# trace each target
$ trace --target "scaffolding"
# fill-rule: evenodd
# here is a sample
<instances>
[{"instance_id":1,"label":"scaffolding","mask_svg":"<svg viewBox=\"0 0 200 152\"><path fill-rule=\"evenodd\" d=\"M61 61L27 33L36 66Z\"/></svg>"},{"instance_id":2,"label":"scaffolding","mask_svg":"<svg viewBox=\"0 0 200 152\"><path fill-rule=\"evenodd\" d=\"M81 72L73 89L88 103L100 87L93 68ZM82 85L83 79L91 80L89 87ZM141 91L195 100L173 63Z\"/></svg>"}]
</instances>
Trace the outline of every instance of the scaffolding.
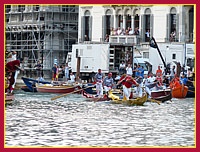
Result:
<instances>
[{"instance_id":1,"label":"scaffolding","mask_svg":"<svg viewBox=\"0 0 200 152\"><path fill-rule=\"evenodd\" d=\"M30 70L34 71L34 66L39 59L43 65L43 70L47 72L51 72L52 67L55 62L59 65L64 64L66 59L67 53L72 51L72 44L77 43L78 35L78 15L79 9L78 5L5 5L5 47L6 51L16 51L18 59L20 59L24 65L24 69Z\"/></svg>"}]
</instances>

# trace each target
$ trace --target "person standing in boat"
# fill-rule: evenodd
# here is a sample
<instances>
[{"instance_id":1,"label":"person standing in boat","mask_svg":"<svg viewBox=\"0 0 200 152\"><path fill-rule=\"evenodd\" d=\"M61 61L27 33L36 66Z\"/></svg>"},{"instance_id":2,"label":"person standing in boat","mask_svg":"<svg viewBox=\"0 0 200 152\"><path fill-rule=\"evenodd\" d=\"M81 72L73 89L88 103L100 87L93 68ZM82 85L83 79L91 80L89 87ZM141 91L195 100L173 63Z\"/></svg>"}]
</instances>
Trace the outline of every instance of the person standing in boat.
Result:
<instances>
[{"instance_id":1,"label":"person standing in boat","mask_svg":"<svg viewBox=\"0 0 200 152\"><path fill-rule=\"evenodd\" d=\"M123 88L123 99L125 100L129 100L129 99L131 96L131 89L132 85L136 85L138 88L139 85L132 77L131 75L124 75L126 74L122 75L122 76L118 82L117 85L122 84Z\"/></svg>"},{"instance_id":2,"label":"person standing in boat","mask_svg":"<svg viewBox=\"0 0 200 152\"><path fill-rule=\"evenodd\" d=\"M69 79L69 69L70 69L68 65L68 63L66 63L65 68L65 80L68 81Z\"/></svg>"},{"instance_id":3,"label":"person standing in boat","mask_svg":"<svg viewBox=\"0 0 200 152\"><path fill-rule=\"evenodd\" d=\"M36 65L34 66L36 70L36 74L39 79L41 76L42 65L41 64L39 60L38 60Z\"/></svg>"},{"instance_id":4,"label":"person standing in boat","mask_svg":"<svg viewBox=\"0 0 200 152\"><path fill-rule=\"evenodd\" d=\"M57 64L55 63L52 69L52 80L56 80L56 76L57 68Z\"/></svg>"},{"instance_id":5,"label":"person standing in boat","mask_svg":"<svg viewBox=\"0 0 200 152\"><path fill-rule=\"evenodd\" d=\"M70 73L70 78L69 82L71 83L75 83L75 74L74 76L73 72Z\"/></svg>"},{"instance_id":6,"label":"person standing in boat","mask_svg":"<svg viewBox=\"0 0 200 152\"><path fill-rule=\"evenodd\" d=\"M104 78L103 82L103 86L106 93L107 94L109 90L111 90L114 84L114 81L112 77L112 73L109 73L107 77Z\"/></svg>"},{"instance_id":7,"label":"person standing in boat","mask_svg":"<svg viewBox=\"0 0 200 152\"><path fill-rule=\"evenodd\" d=\"M158 69L156 71L156 76L157 78L158 74L162 77L162 71L160 66L158 66Z\"/></svg>"},{"instance_id":8,"label":"person standing in boat","mask_svg":"<svg viewBox=\"0 0 200 152\"><path fill-rule=\"evenodd\" d=\"M103 74L101 73L101 69L98 69L98 73L95 75L94 80L96 83L96 93L97 91L96 97L104 95L103 94L103 85L102 87L103 79Z\"/></svg>"}]
</instances>

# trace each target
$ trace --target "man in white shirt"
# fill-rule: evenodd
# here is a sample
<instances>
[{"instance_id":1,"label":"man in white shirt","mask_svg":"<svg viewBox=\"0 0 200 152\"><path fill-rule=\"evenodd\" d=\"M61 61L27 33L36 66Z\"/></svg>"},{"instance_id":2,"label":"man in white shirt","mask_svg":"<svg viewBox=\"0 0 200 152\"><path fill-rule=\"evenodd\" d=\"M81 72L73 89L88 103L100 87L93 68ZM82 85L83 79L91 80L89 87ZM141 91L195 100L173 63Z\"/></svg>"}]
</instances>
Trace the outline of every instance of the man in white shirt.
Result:
<instances>
[{"instance_id":1,"label":"man in white shirt","mask_svg":"<svg viewBox=\"0 0 200 152\"><path fill-rule=\"evenodd\" d=\"M131 65L132 64L128 64L128 67L126 69L126 74L132 76L133 72Z\"/></svg>"},{"instance_id":2,"label":"man in white shirt","mask_svg":"<svg viewBox=\"0 0 200 152\"><path fill-rule=\"evenodd\" d=\"M72 83L76 82L75 81L75 76L71 71L70 76L70 78L69 82Z\"/></svg>"},{"instance_id":3,"label":"man in white shirt","mask_svg":"<svg viewBox=\"0 0 200 152\"><path fill-rule=\"evenodd\" d=\"M125 62L124 64L123 60L119 67L119 72L120 74L124 74L126 69Z\"/></svg>"}]
</instances>

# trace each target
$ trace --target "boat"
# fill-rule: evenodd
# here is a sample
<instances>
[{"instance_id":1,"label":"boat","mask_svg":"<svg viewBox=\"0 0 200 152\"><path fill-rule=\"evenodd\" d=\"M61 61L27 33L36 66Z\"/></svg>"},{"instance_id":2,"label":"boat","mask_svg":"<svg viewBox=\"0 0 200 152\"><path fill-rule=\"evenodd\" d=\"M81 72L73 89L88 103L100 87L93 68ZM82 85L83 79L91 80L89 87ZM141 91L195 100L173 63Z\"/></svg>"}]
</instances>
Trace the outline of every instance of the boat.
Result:
<instances>
[{"instance_id":1,"label":"boat","mask_svg":"<svg viewBox=\"0 0 200 152\"><path fill-rule=\"evenodd\" d=\"M155 90L151 91L151 99L157 100L163 102L167 101L172 99L172 93L171 89L165 89L161 90Z\"/></svg>"},{"instance_id":2,"label":"boat","mask_svg":"<svg viewBox=\"0 0 200 152\"><path fill-rule=\"evenodd\" d=\"M46 93L71 93L77 90L81 90L76 92L77 93L81 93L82 88L78 85L57 85L57 86L50 84L46 84L40 85L42 84L36 84L36 86L37 92Z\"/></svg>"},{"instance_id":3,"label":"boat","mask_svg":"<svg viewBox=\"0 0 200 152\"><path fill-rule=\"evenodd\" d=\"M25 85L26 86L21 86L21 90L22 90L26 92L37 92L37 91L36 87L32 86L32 89L29 89L29 87Z\"/></svg>"},{"instance_id":4,"label":"boat","mask_svg":"<svg viewBox=\"0 0 200 152\"><path fill-rule=\"evenodd\" d=\"M187 98L191 98L195 97L195 81L189 81L191 82L188 81L186 85L188 87L188 91L186 97Z\"/></svg>"},{"instance_id":5,"label":"boat","mask_svg":"<svg viewBox=\"0 0 200 152\"><path fill-rule=\"evenodd\" d=\"M86 83L88 84L83 84L83 86L82 87L86 89L84 89L86 93L90 94L94 94L92 95L96 94L96 89L95 84L91 83ZM90 86L91 86L91 87L90 88Z\"/></svg>"},{"instance_id":6,"label":"boat","mask_svg":"<svg viewBox=\"0 0 200 152\"><path fill-rule=\"evenodd\" d=\"M172 89L172 97L175 98L185 98L187 94L188 90L188 87L186 86L180 85L180 86L173 88Z\"/></svg>"},{"instance_id":7,"label":"boat","mask_svg":"<svg viewBox=\"0 0 200 152\"><path fill-rule=\"evenodd\" d=\"M24 91L29 92L37 92L37 90L35 85L36 83L47 84L51 84L51 82L42 80L43 81L31 78L23 77L20 79L22 79L26 86L25 88L24 85L21 89Z\"/></svg>"},{"instance_id":8,"label":"boat","mask_svg":"<svg viewBox=\"0 0 200 152\"><path fill-rule=\"evenodd\" d=\"M111 98L112 102L111 100L111 103L121 104L125 104L130 106L137 105L141 106L146 102L148 98L147 97L147 93L143 93L142 97L137 97L132 99L126 100L122 99L124 98L120 96L112 93L112 91L110 92L109 93L108 97Z\"/></svg>"},{"instance_id":9,"label":"boat","mask_svg":"<svg viewBox=\"0 0 200 152\"><path fill-rule=\"evenodd\" d=\"M96 95L90 94L88 93L84 90L82 90L82 95L86 100L87 101L92 101L96 102L103 101L109 101L110 99L110 97L109 99L107 95L105 95L101 96L103 97L96 97Z\"/></svg>"},{"instance_id":10,"label":"boat","mask_svg":"<svg viewBox=\"0 0 200 152\"><path fill-rule=\"evenodd\" d=\"M195 96L195 87L193 86L188 86L188 90L186 96L186 98L194 98Z\"/></svg>"},{"instance_id":11,"label":"boat","mask_svg":"<svg viewBox=\"0 0 200 152\"><path fill-rule=\"evenodd\" d=\"M14 94L12 93L7 94L9 93L5 93L5 100L6 102L11 101L13 101L15 98Z\"/></svg>"}]
</instances>

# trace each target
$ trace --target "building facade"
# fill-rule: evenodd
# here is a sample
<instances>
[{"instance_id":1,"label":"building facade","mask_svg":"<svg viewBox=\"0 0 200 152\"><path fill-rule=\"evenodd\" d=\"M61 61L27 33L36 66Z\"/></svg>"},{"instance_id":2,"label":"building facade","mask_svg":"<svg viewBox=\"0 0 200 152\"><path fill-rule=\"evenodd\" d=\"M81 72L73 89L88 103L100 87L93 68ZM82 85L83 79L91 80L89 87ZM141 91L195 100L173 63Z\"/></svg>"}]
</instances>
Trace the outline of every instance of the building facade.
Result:
<instances>
[{"instance_id":1,"label":"building facade","mask_svg":"<svg viewBox=\"0 0 200 152\"><path fill-rule=\"evenodd\" d=\"M78 17L79 7L74 5L5 5L5 47L6 51L17 51L18 60L19 58L24 64L24 68L31 73L34 72L34 66L37 62L37 59L41 61L43 65L43 70L47 72L51 72L51 68L55 62L59 65L64 63L68 52L71 51L72 44L75 44L78 40Z\"/></svg>"},{"instance_id":2,"label":"building facade","mask_svg":"<svg viewBox=\"0 0 200 152\"><path fill-rule=\"evenodd\" d=\"M161 48L161 53L164 57L166 62L169 63L174 62L172 61L181 62L184 67L186 63L187 49L191 51L191 49L194 57L195 49L195 14L195 5L102 5L85 5L79 7L79 26L78 37L79 43L83 43L86 37L88 38L87 43L109 43L111 49L110 54L115 51L114 57L115 61L112 60L114 67L110 67L110 69L118 69L120 62L126 60L126 52L133 52L134 56L138 56L143 58L147 58L154 65L153 69L155 70L159 64L163 64L159 56L153 55L151 49L149 45L149 41L152 36L155 38L158 44ZM109 36L109 41L106 40L107 36Z\"/></svg>"}]
</instances>

